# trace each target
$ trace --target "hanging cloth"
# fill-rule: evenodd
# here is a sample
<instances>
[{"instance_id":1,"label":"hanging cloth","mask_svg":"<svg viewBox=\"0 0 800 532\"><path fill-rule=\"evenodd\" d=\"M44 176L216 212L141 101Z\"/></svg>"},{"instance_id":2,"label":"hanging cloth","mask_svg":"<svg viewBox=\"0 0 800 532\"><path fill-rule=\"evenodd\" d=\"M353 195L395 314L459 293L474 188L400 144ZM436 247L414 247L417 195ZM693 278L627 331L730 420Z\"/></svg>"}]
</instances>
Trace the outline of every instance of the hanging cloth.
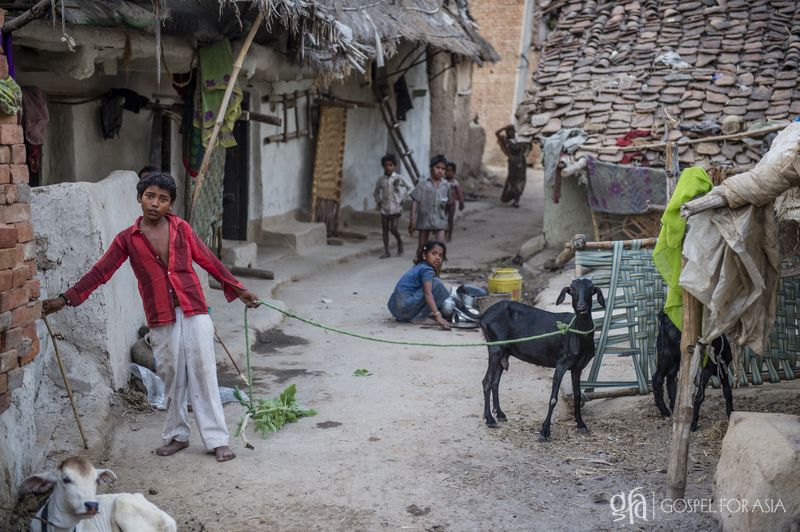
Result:
<instances>
[{"instance_id":1,"label":"hanging cloth","mask_svg":"<svg viewBox=\"0 0 800 532\"><path fill-rule=\"evenodd\" d=\"M23 109L22 122L27 152L27 162L31 179L31 184L39 184L38 175L41 171L42 153L42 147L44 143L46 127L49 121L49 113L47 105L47 94L38 87L29 86L22 89Z\"/></svg>"},{"instance_id":2,"label":"hanging cloth","mask_svg":"<svg viewBox=\"0 0 800 532\"><path fill-rule=\"evenodd\" d=\"M662 226L653 255L653 260L659 272L669 288L664 307L664 311L678 329L682 331L683 321L682 292L679 283L682 266L682 248L686 226L686 220L680 216L680 208L686 202L711 190L714 185L704 169L700 167L689 167L682 172L674 192L661 219Z\"/></svg>"},{"instance_id":3,"label":"hanging cloth","mask_svg":"<svg viewBox=\"0 0 800 532\"><path fill-rule=\"evenodd\" d=\"M202 144L205 148L209 142L225 92L228 86L233 66L233 57L229 41L224 39L214 44L198 49L200 69L201 116L195 118L195 127L202 127ZM236 142L233 136L233 129L236 121L241 113L241 103L244 95L237 85L232 94L228 104L218 138L219 145L226 148L236 146Z\"/></svg>"},{"instance_id":4,"label":"hanging cloth","mask_svg":"<svg viewBox=\"0 0 800 532\"><path fill-rule=\"evenodd\" d=\"M45 92L38 87L32 86L27 86L22 88L23 104L23 120L22 122L26 141L32 145L40 145L44 143L45 133L46 128L49 121L49 113L47 103L47 96Z\"/></svg>"},{"instance_id":5,"label":"hanging cloth","mask_svg":"<svg viewBox=\"0 0 800 532\"><path fill-rule=\"evenodd\" d=\"M13 32L2 32L2 46L3 52L7 60L8 70L9 76L16 79L15 71L15 67L13 59L13 55L12 50L13 50L12 43L13 38L12 37Z\"/></svg>"},{"instance_id":6,"label":"hanging cloth","mask_svg":"<svg viewBox=\"0 0 800 532\"><path fill-rule=\"evenodd\" d=\"M122 125L123 117L123 110L128 110L137 114L145 106L149 103L149 99L129 89L121 88L112 88L101 98L101 127L104 139L112 139L118 137Z\"/></svg>"}]
</instances>

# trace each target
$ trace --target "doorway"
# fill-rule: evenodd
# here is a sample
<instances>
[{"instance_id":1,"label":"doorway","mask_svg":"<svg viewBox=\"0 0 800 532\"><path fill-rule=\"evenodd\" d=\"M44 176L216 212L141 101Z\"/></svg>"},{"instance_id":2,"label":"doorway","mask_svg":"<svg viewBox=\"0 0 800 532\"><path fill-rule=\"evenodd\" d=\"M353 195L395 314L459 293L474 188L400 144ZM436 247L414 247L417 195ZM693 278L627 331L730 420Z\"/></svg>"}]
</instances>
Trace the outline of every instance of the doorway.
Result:
<instances>
[{"instance_id":1,"label":"doorway","mask_svg":"<svg viewBox=\"0 0 800 532\"><path fill-rule=\"evenodd\" d=\"M237 145L226 150L225 167L225 174L223 180L223 206L222 235L224 239L237 240L247 240L249 170L249 121L237 120L234 126L233 133ZM249 94L245 93L242 102L242 110L249 110Z\"/></svg>"}]
</instances>

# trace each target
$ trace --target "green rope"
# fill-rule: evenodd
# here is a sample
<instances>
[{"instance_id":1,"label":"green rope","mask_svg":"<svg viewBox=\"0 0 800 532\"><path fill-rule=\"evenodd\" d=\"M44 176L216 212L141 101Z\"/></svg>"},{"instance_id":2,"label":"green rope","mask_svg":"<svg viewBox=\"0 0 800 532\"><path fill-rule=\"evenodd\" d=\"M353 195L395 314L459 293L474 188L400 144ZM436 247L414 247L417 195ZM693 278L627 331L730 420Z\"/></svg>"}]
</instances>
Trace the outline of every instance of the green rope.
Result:
<instances>
[{"instance_id":1,"label":"green rope","mask_svg":"<svg viewBox=\"0 0 800 532\"><path fill-rule=\"evenodd\" d=\"M248 393L248 398L250 411L253 411L254 407L253 403L252 378L251 361L250 352L249 331L247 306L245 306L244 318L245 338L246 362Z\"/></svg>"},{"instance_id":2,"label":"green rope","mask_svg":"<svg viewBox=\"0 0 800 532\"><path fill-rule=\"evenodd\" d=\"M569 332L584 335L592 334L596 328L587 331L577 330L572 327L576 319L574 315L569 325L557 321L556 326L558 330L548 333L532 336L502 341L467 343L435 343L394 340L375 337L325 325L310 319L299 316L291 312L273 305L260 299L258 303L291 318L324 330L369 341L398 345L432 347L481 347L498 346L519 343L565 334ZM247 307L245 307L245 328L247 331ZM249 350L248 352L248 374L249 372Z\"/></svg>"}]
</instances>

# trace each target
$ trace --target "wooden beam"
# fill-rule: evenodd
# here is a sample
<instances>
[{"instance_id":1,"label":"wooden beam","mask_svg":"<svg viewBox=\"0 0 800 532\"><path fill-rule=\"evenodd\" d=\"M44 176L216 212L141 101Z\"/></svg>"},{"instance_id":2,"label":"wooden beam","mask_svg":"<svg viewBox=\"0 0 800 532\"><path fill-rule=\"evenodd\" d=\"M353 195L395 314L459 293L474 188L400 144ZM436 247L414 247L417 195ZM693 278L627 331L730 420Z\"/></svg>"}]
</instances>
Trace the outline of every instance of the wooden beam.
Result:
<instances>
[{"instance_id":1,"label":"wooden beam","mask_svg":"<svg viewBox=\"0 0 800 532\"><path fill-rule=\"evenodd\" d=\"M54 0L41 0L32 7L20 15L4 23L2 27L2 33L10 33L24 26L30 22L44 15L45 13L50 7Z\"/></svg>"},{"instance_id":2,"label":"wooden beam","mask_svg":"<svg viewBox=\"0 0 800 532\"><path fill-rule=\"evenodd\" d=\"M307 136L308 132L304 130L300 131L295 131L287 134L281 133L269 136L264 138L264 144L269 144L275 142L285 142L289 140L297 139L301 137Z\"/></svg>"},{"instance_id":3,"label":"wooden beam","mask_svg":"<svg viewBox=\"0 0 800 532\"><path fill-rule=\"evenodd\" d=\"M586 242L584 249L591 250L609 250L614 248L614 242L610 241L601 241L599 242ZM657 238L646 238L641 240L641 247L650 247L655 245L657 241ZM634 240L623 241L623 247L629 247L633 244Z\"/></svg>"},{"instance_id":4,"label":"wooden beam","mask_svg":"<svg viewBox=\"0 0 800 532\"><path fill-rule=\"evenodd\" d=\"M702 312L700 302L684 289L683 294L683 327L681 339L681 356L677 394L675 408L672 413L673 424L668 471L668 496L674 500L684 498L687 481L687 470L689 443L689 438L691 433L693 382L692 360L695 345L699 338ZM682 268L687 261L683 259Z\"/></svg>"},{"instance_id":5,"label":"wooden beam","mask_svg":"<svg viewBox=\"0 0 800 532\"><path fill-rule=\"evenodd\" d=\"M350 109L359 108L374 108L378 107L376 103L336 98L320 98L317 103L330 106L342 107Z\"/></svg>"},{"instance_id":6,"label":"wooden beam","mask_svg":"<svg viewBox=\"0 0 800 532\"><path fill-rule=\"evenodd\" d=\"M268 124L277 126L281 126L282 122L281 118L277 116L258 113L250 111L242 111L240 116L238 120L250 121Z\"/></svg>"},{"instance_id":7,"label":"wooden beam","mask_svg":"<svg viewBox=\"0 0 800 532\"><path fill-rule=\"evenodd\" d=\"M283 120L283 128L282 139L285 143L288 139L288 114L287 99L287 95L283 93L282 98Z\"/></svg>"},{"instance_id":8,"label":"wooden beam","mask_svg":"<svg viewBox=\"0 0 800 532\"><path fill-rule=\"evenodd\" d=\"M674 142L673 145L684 146L707 142L711 142L731 140L739 140L745 138L762 136L772 132L781 131L790 124L786 123L767 127L756 130L727 135L720 135ZM663 149L670 143L661 142L647 144L633 144L629 146L621 147L612 146L604 147L581 147L579 150L598 152L636 151L652 149Z\"/></svg>"}]
</instances>

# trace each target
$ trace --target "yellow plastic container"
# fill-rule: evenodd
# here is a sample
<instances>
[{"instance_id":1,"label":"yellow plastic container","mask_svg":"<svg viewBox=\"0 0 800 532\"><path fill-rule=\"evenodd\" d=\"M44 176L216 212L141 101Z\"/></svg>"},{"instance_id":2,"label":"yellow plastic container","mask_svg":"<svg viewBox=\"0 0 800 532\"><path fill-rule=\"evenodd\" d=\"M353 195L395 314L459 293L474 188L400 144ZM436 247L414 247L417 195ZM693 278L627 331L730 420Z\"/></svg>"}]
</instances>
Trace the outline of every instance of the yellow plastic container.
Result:
<instances>
[{"instance_id":1,"label":"yellow plastic container","mask_svg":"<svg viewBox=\"0 0 800 532\"><path fill-rule=\"evenodd\" d=\"M513 268L497 268L492 270L492 274L488 277L488 288L490 293L507 293L511 294L511 299L515 301L520 301L522 293L523 280L517 269Z\"/></svg>"}]
</instances>

